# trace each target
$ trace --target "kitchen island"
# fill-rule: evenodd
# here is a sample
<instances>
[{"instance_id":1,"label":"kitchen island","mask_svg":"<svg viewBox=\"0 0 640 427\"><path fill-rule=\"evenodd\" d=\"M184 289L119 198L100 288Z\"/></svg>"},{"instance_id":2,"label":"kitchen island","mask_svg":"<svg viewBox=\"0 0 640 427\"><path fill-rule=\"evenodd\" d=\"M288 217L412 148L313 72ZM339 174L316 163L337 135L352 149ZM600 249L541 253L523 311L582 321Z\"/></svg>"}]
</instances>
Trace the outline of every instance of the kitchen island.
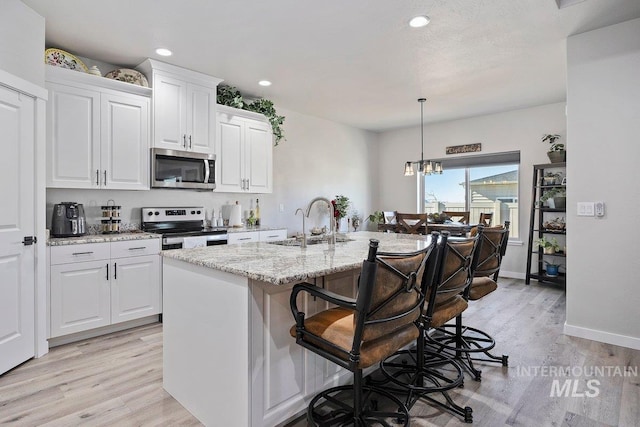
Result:
<instances>
[{"instance_id":1,"label":"kitchen island","mask_svg":"<svg viewBox=\"0 0 640 427\"><path fill-rule=\"evenodd\" d=\"M360 267L367 253L370 238L380 239L380 251L407 252L425 248L428 237L385 233L359 232L345 235L348 240L331 247L326 243L309 244L306 248L281 244L286 242L255 243L164 251L163 272L164 317L163 334L163 384L165 389L205 425L274 426L302 412L312 397L319 391L349 380L348 372L298 346L288 332L294 323L289 306L290 291L295 283L306 281L347 296L355 296ZM309 315L329 307L324 302L300 294L299 306Z\"/></svg>"}]
</instances>

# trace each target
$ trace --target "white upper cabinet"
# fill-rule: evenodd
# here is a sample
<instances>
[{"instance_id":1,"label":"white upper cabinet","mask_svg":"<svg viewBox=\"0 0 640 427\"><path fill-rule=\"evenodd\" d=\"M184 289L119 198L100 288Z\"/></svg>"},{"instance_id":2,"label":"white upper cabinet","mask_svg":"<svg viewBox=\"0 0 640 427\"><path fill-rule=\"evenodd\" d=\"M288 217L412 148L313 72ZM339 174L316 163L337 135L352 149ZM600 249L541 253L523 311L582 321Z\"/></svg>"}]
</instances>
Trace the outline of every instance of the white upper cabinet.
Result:
<instances>
[{"instance_id":1,"label":"white upper cabinet","mask_svg":"<svg viewBox=\"0 0 640 427\"><path fill-rule=\"evenodd\" d=\"M273 139L271 127L264 115L219 105L218 110L216 127L217 131L216 140L216 192L237 192L268 193L272 192L272 161Z\"/></svg>"},{"instance_id":2,"label":"white upper cabinet","mask_svg":"<svg viewBox=\"0 0 640 427\"><path fill-rule=\"evenodd\" d=\"M47 111L47 188L93 188L143 190L149 188L149 138L150 116L149 107L151 90L130 84L63 69L47 66L46 86L49 91Z\"/></svg>"},{"instance_id":3,"label":"white upper cabinet","mask_svg":"<svg viewBox=\"0 0 640 427\"><path fill-rule=\"evenodd\" d=\"M213 154L215 150L215 113L217 86L222 80L217 78L154 60L149 59L140 64L137 68L149 76L153 87L153 126L152 146L162 148Z\"/></svg>"}]
</instances>

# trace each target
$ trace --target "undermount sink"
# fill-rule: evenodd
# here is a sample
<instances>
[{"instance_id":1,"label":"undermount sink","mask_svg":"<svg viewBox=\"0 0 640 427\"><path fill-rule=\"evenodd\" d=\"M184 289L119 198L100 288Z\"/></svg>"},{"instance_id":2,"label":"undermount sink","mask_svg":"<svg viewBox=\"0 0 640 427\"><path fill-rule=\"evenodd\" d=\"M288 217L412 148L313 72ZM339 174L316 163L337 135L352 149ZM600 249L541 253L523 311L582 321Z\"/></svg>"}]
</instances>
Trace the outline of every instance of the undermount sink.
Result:
<instances>
[{"instance_id":1,"label":"undermount sink","mask_svg":"<svg viewBox=\"0 0 640 427\"><path fill-rule=\"evenodd\" d=\"M267 242L275 245L286 246L302 246L302 240L295 238L290 238L290 239L275 241ZM319 238L315 237L307 237L307 246L322 244L328 243L328 236L324 236ZM336 243L340 243L345 242L352 241L355 239L351 239L345 236L338 235L336 238Z\"/></svg>"}]
</instances>

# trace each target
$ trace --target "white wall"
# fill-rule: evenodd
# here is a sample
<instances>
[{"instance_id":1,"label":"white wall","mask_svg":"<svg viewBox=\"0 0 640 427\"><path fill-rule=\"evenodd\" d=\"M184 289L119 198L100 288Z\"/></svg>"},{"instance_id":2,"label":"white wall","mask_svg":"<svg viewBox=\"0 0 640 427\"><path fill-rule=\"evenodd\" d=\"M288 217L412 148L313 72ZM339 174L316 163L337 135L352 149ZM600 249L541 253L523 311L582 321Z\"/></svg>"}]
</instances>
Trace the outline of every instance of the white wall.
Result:
<instances>
[{"instance_id":1,"label":"white wall","mask_svg":"<svg viewBox=\"0 0 640 427\"><path fill-rule=\"evenodd\" d=\"M542 106L446 122L425 125L424 137L425 145L425 158L445 158L445 146L482 143L482 154L520 150L521 156L521 164L519 180L520 222L519 236L525 245L510 245L504 258L501 273L512 276L525 278L529 216L531 202L532 164L549 163L547 155L548 144L540 142L544 133L559 133L565 141L566 120L564 102ZM417 212L417 177L403 177L404 162L408 160L418 160L420 156L420 126L385 132L380 135L379 147L380 195L375 201L375 209ZM570 157L570 147L567 143Z\"/></svg>"},{"instance_id":2,"label":"white wall","mask_svg":"<svg viewBox=\"0 0 640 427\"><path fill-rule=\"evenodd\" d=\"M42 87L44 82L45 19L18 0L0 0L0 68L16 76Z\"/></svg>"},{"instance_id":3,"label":"white wall","mask_svg":"<svg viewBox=\"0 0 640 427\"><path fill-rule=\"evenodd\" d=\"M208 219L213 208L217 214L223 204L239 201L244 210L249 208L250 201L259 198L262 224L266 226L288 227L290 234L302 230L302 220L299 213L297 217L293 214L298 207L305 208L313 197L322 196L332 199L339 193L351 198L352 208L363 214L369 215L371 208L371 192L376 179L374 158L376 134L325 120L278 108L278 113L286 117L284 125L286 139L273 149L274 190L272 194L222 193L156 189L145 191L87 190L47 189L47 223L50 224L52 205L64 201L74 201L84 204L88 223L99 223L100 207L110 199L123 207L122 216L125 222L140 222L140 207L170 205L186 206L190 205L205 206ZM328 224L328 216L312 215L308 226ZM282 203L284 212L278 211Z\"/></svg>"},{"instance_id":4,"label":"white wall","mask_svg":"<svg viewBox=\"0 0 640 427\"><path fill-rule=\"evenodd\" d=\"M630 21L570 37L568 41L568 134L572 149L568 163L570 182L568 189L568 214L572 220L568 235L570 273L567 282L567 312L565 332L569 334L640 349L640 293L638 285L637 261L638 227L635 223L640 213L640 183L637 170L640 158L640 19ZM601 219L575 216L577 201L605 201L607 214Z\"/></svg>"}]
</instances>

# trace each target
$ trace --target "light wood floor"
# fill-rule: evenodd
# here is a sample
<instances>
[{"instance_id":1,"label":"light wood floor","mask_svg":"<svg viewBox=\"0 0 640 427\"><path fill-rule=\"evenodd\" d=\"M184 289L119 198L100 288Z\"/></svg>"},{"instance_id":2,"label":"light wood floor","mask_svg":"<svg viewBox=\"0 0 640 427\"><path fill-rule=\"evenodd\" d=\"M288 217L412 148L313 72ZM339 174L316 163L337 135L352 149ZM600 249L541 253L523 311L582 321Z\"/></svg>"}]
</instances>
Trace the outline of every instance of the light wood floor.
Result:
<instances>
[{"instance_id":1,"label":"light wood floor","mask_svg":"<svg viewBox=\"0 0 640 427\"><path fill-rule=\"evenodd\" d=\"M530 371L538 366L579 367L614 366L640 369L640 352L562 335L565 312L564 291L556 287L536 284L525 286L523 281L501 279L499 289L483 300L472 303L465 314L465 323L480 327L493 334L497 341L496 354L509 353L510 367L504 368L495 364L483 365L482 381L478 383L467 377L464 388L454 390L453 394L459 404L473 407L474 426L579 426L640 426L640 376L577 377L579 384L578 393L588 391L586 380L598 379L598 397L550 397L553 379L559 379L562 385L567 377L536 375ZM29 361L0 377L0 424L20 426L192 426L201 424L162 389L162 325L155 324L55 348L42 358ZM423 403L419 403L411 410L411 426L468 426L457 418ZM303 417L286 425L293 427L307 426Z\"/></svg>"}]
</instances>

